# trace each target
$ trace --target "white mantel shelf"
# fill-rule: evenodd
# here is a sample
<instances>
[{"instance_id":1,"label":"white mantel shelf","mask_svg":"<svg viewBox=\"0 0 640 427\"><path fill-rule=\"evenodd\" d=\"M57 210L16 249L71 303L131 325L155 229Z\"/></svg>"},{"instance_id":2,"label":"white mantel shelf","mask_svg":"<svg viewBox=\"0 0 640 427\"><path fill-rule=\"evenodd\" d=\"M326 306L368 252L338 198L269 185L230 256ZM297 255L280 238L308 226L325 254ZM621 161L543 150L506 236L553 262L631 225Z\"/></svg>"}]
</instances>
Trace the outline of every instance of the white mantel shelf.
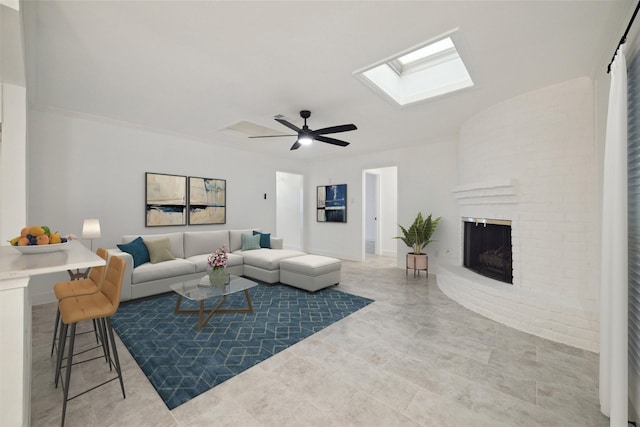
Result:
<instances>
[{"instance_id":1,"label":"white mantel shelf","mask_svg":"<svg viewBox=\"0 0 640 427\"><path fill-rule=\"evenodd\" d=\"M514 204L518 202L516 181L513 179L506 179L502 180L497 180L467 184L454 187L452 191L453 195L459 202L459 204Z\"/></svg>"},{"instance_id":2,"label":"white mantel shelf","mask_svg":"<svg viewBox=\"0 0 640 427\"><path fill-rule=\"evenodd\" d=\"M0 376L0 418L3 426L30 426L31 344L31 305L28 292L29 279L33 276L75 269L83 269L106 264L104 260L93 253L77 241L72 241L66 250L40 254L22 254L10 246L0 246L0 339L2 346L0 350L0 366L4 367Z\"/></svg>"}]
</instances>

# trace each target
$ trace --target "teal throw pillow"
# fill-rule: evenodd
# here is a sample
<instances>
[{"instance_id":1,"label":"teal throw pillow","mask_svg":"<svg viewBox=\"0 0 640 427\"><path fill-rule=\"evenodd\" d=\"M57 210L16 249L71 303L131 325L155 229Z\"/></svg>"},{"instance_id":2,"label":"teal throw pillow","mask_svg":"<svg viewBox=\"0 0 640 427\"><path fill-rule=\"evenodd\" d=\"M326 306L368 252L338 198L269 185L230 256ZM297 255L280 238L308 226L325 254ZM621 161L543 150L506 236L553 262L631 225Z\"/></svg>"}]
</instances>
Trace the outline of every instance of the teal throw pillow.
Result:
<instances>
[{"instance_id":1,"label":"teal throw pillow","mask_svg":"<svg viewBox=\"0 0 640 427\"><path fill-rule=\"evenodd\" d=\"M253 233L254 237L256 235L260 235L260 247L263 248L271 248L270 245L270 233L262 233L254 230Z\"/></svg>"},{"instance_id":2,"label":"teal throw pillow","mask_svg":"<svg viewBox=\"0 0 640 427\"><path fill-rule=\"evenodd\" d=\"M117 244L116 246L122 251L130 254L133 258L134 269L135 268L144 263L150 262L150 256L148 250L141 237L138 237L131 242L126 244Z\"/></svg>"},{"instance_id":3,"label":"teal throw pillow","mask_svg":"<svg viewBox=\"0 0 640 427\"><path fill-rule=\"evenodd\" d=\"M241 237L242 245L241 250L244 251L252 250L256 249L260 249L260 236L258 235L252 235L242 234Z\"/></svg>"}]
</instances>

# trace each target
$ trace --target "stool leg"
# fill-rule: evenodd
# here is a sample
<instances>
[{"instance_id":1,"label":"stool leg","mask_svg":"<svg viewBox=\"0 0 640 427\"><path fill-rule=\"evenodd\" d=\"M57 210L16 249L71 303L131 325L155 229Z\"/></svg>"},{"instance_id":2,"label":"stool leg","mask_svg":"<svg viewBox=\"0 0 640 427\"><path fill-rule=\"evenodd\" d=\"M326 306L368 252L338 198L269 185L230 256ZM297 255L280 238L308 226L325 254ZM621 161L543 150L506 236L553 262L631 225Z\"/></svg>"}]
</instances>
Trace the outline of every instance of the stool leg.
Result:
<instances>
[{"instance_id":1,"label":"stool leg","mask_svg":"<svg viewBox=\"0 0 640 427\"><path fill-rule=\"evenodd\" d=\"M52 342L51 355L52 357L54 352L55 346L56 336L57 334L60 322L60 314L59 307L57 310L55 323L53 337Z\"/></svg>"},{"instance_id":2,"label":"stool leg","mask_svg":"<svg viewBox=\"0 0 640 427\"><path fill-rule=\"evenodd\" d=\"M64 393L63 409L62 414L61 427L64 427L65 418L68 399L68 395L70 387L70 381L72 365L72 361L74 349L74 343L77 323L73 323L71 326L70 338L69 349L67 359L67 366L65 376L65 380L62 385Z\"/></svg>"},{"instance_id":3,"label":"stool leg","mask_svg":"<svg viewBox=\"0 0 640 427\"><path fill-rule=\"evenodd\" d=\"M111 359L109 347L109 342L104 318L99 318L101 319L97 319L97 323L99 328L100 328L100 332L105 360L109 364L110 372L112 369L110 361Z\"/></svg>"},{"instance_id":4,"label":"stool leg","mask_svg":"<svg viewBox=\"0 0 640 427\"><path fill-rule=\"evenodd\" d=\"M66 338L68 330L68 325L61 323L60 327L60 331L58 341L58 353L56 362L55 379L55 388L57 388L59 380L62 362L64 357L64 353L66 342Z\"/></svg>"},{"instance_id":5,"label":"stool leg","mask_svg":"<svg viewBox=\"0 0 640 427\"><path fill-rule=\"evenodd\" d=\"M93 324L96 341L96 344L99 344L99 336L97 324L97 320L95 319L93 319Z\"/></svg>"},{"instance_id":6,"label":"stool leg","mask_svg":"<svg viewBox=\"0 0 640 427\"><path fill-rule=\"evenodd\" d=\"M115 341L114 337L113 330L110 318L106 318L107 327L114 357L116 371L118 375L123 395L123 398L126 398L121 369Z\"/></svg>"}]
</instances>

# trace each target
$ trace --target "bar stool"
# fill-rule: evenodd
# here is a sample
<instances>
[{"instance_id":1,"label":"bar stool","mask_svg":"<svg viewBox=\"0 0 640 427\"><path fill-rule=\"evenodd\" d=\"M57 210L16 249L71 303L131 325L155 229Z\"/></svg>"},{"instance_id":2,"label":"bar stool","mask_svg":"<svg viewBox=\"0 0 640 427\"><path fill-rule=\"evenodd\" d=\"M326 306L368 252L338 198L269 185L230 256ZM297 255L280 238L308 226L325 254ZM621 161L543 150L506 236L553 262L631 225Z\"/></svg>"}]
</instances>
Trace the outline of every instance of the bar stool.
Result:
<instances>
[{"instance_id":1,"label":"bar stool","mask_svg":"<svg viewBox=\"0 0 640 427\"><path fill-rule=\"evenodd\" d=\"M65 298L75 296L92 294L99 291L102 284L102 280L104 275L105 266L98 266L92 268L88 277L84 279L59 282L54 285L53 290L58 302ZM54 330L52 341L51 355L52 357L55 349L56 339L60 323L60 312L58 308L56 315ZM106 261L108 258L108 251L104 248L98 248L96 254ZM96 339L98 334L98 328L94 320L94 331L96 331Z\"/></svg>"},{"instance_id":2,"label":"bar stool","mask_svg":"<svg viewBox=\"0 0 640 427\"><path fill-rule=\"evenodd\" d=\"M66 361L65 379L61 381L64 395L61 426L64 426L67 402L114 380L119 379L123 397L126 398L119 359L110 318L117 310L119 306L125 267L125 262L123 258L112 256L109 261L100 291L92 294L65 298L59 302L59 308L62 324L60 329L57 361L56 365L55 382L57 388L58 379L62 380L62 364L66 343L66 337L69 332L69 346ZM86 320L96 320L105 342L109 341L105 347L105 355L108 359L110 370L115 368L117 375L70 398L69 396L72 365L88 361L73 362L77 323Z\"/></svg>"}]
</instances>

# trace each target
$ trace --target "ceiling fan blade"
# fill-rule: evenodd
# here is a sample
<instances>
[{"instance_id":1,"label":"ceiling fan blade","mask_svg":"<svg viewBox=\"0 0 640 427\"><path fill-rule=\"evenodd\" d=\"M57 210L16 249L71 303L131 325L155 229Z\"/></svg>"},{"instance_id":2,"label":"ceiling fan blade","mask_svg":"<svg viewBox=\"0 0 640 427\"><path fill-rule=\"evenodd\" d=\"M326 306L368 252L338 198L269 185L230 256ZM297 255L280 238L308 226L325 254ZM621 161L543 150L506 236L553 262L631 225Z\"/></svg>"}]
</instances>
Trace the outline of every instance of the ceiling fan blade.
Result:
<instances>
[{"instance_id":1,"label":"ceiling fan blade","mask_svg":"<svg viewBox=\"0 0 640 427\"><path fill-rule=\"evenodd\" d=\"M295 135L291 134L293 135L272 135L254 136L249 136L249 138L268 138L281 137L285 137L298 136L297 134Z\"/></svg>"},{"instance_id":2,"label":"ceiling fan blade","mask_svg":"<svg viewBox=\"0 0 640 427\"><path fill-rule=\"evenodd\" d=\"M297 140L292 146L290 149L290 150L294 150L298 149L301 145Z\"/></svg>"},{"instance_id":3,"label":"ceiling fan blade","mask_svg":"<svg viewBox=\"0 0 640 427\"><path fill-rule=\"evenodd\" d=\"M297 132L300 132L301 130L301 129L289 122L281 118L277 117L275 117L275 120L285 126Z\"/></svg>"},{"instance_id":4,"label":"ceiling fan blade","mask_svg":"<svg viewBox=\"0 0 640 427\"><path fill-rule=\"evenodd\" d=\"M329 127L324 128L313 131L314 136L315 135L319 135L336 133L350 131L355 130L358 128L353 124L344 124L346 125L341 125Z\"/></svg>"},{"instance_id":5,"label":"ceiling fan blade","mask_svg":"<svg viewBox=\"0 0 640 427\"><path fill-rule=\"evenodd\" d=\"M349 144L348 142L328 137L320 136L315 136L315 140L327 143L344 147L348 146Z\"/></svg>"}]
</instances>

